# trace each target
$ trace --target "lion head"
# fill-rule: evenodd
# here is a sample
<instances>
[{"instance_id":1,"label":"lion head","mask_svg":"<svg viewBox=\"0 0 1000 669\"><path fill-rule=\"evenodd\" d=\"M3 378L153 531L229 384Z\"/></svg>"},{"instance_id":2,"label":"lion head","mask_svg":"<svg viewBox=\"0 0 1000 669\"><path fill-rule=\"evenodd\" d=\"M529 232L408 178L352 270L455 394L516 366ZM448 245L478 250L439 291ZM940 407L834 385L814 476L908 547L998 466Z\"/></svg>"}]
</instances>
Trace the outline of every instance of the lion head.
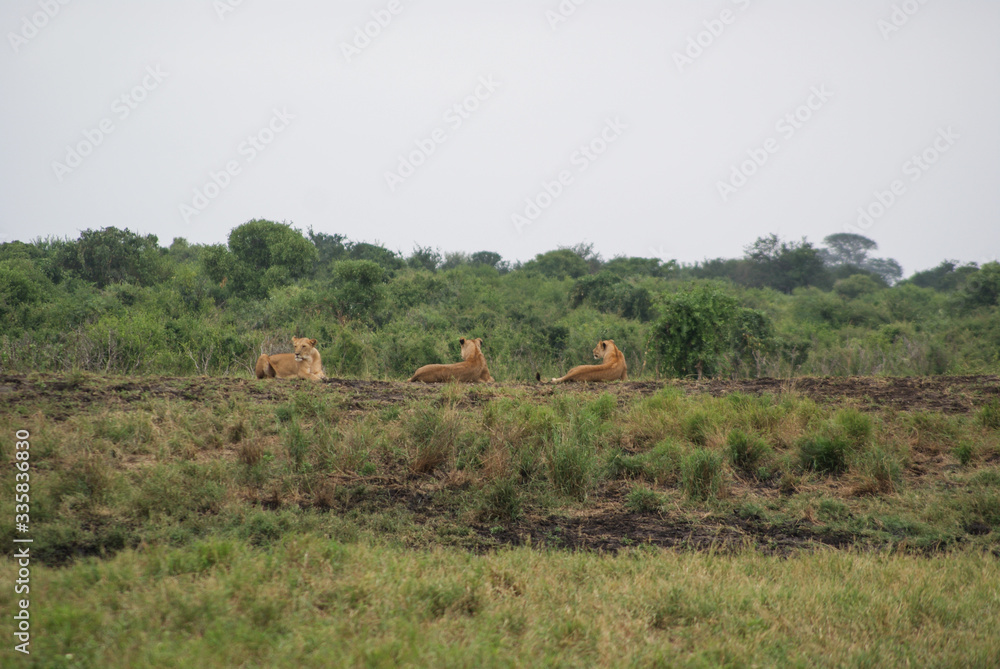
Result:
<instances>
[{"instance_id":1,"label":"lion head","mask_svg":"<svg viewBox=\"0 0 1000 669\"><path fill-rule=\"evenodd\" d=\"M481 353L482 338L470 339L460 338L461 352L461 356L463 360L468 360L477 353Z\"/></svg>"},{"instance_id":2,"label":"lion head","mask_svg":"<svg viewBox=\"0 0 1000 669\"><path fill-rule=\"evenodd\" d=\"M316 339L300 338L293 337L292 340L295 360L300 362L306 360L311 360L317 341Z\"/></svg>"}]
</instances>

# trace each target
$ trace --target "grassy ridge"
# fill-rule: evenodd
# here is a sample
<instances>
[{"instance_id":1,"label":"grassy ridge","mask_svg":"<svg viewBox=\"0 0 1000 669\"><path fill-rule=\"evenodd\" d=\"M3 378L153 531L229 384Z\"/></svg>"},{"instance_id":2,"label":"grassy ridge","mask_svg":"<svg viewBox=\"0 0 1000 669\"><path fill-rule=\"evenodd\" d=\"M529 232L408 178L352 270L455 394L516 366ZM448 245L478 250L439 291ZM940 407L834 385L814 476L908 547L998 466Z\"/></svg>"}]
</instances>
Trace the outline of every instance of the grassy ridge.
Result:
<instances>
[{"instance_id":1,"label":"grassy ridge","mask_svg":"<svg viewBox=\"0 0 1000 669\"><path fill-rule=\"evenodd\" d=\"M0 378L0 432L31 431L33 653L24 666L505 666L932 665L995 666L1000 650L994 630L1000 617L1000 466L1000 411L994 379L859 384L852 398L841 381L812 380L804 386L822 402L794 390L756 393L754 381L712 397L695 384L612 384L604 387L446 386L348 381L313 384L199 378L111 378L79 375ZM912 411L875 405L876 390L900 394ZM9 556L13 528L3 525L0 545ZM2 606L14 609L13 588L0 588ZM0 481L3 496L13 500L13 476ZM15 569L4 559L0 577L13 583ZM12 442L1 441L0 457L12 461Z\"/></svg>"}]
</instances>

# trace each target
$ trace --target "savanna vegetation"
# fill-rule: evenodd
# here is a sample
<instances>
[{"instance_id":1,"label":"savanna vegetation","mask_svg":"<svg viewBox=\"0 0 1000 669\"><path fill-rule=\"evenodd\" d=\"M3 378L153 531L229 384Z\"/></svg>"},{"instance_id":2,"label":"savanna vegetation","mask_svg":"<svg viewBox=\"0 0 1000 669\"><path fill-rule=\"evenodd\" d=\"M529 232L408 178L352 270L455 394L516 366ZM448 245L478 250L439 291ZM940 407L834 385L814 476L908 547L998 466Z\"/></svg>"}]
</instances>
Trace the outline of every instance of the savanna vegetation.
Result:
<instances>
[{"instance_id":1,"label":"savanna vegetation","mask_svg":"<svg viewBox=\"0 0 1000 669\"><path fill-rule=\"evenodd\" d=\"M286 224L255 220L233 228L226 245L193 245L179 238L163 248L155 238L113 228L83 231L77 240L55 239L0 244L0 366L17 371L81 371L123 374L249 375L257 355L288 350L291 336L316 337L330 376L379 379L407 378L421 364L457 361L459 336L482 337L493 376L499 380L530 380L537 370L550 377L586 359L595 342L611 338L626 355L631 379L699 375L733 378L809 375L906 375L996 373L1000 368L1000 263L961 265L950 261L902 280L902 269L894 260L875 257L875 242L856 234L832 234L818 247L807 241L789 242L772 235L755 240L740 259L714 259L688 266L658 259L619 257L605 260L589 245L554 250L513 266L494 252L446 253L419 247L406 256L383 247L310 230L306 235Z\"/></svg>"},{"instance_id":2,"label":"savanna vegetation","mask_svg":"<svg viewBox=\"0 0 1000 669\"><path fill-rule=\"evenodd\" d=\"M832 235L821 247L764 236L741 257L686 265L645 258L600 258L591 247L560 248L513 267L493 252L445 254L421 247L405 257L381 247L265 221L252 221L233 230L226 245L198 246L108 228L65 239L0 245L0 458L9 465L0 494L14 501L15 432L30 431L31 655L2 650L3 665L36 667L243 666L997 666L1000 649L1000 343L1000 265L943 264L904 280L897 262L874 257L874 242L855 235ZM422 363L456 361L459 336L480 337L496 384L427 386L402 382ZM287 351L293 334L318 338L328 381L252 380L251 368L259 352ZM626 353L632 382L573 387L536 385L534 371L553 376L587 360L596 341L611 338ZM15 583L15 525L0 523L0 581ZM13 612L24 595L2 587L0 608Z\"/></svg>"},{"instance_id":3,"label":"savanna vegetation","mask_svg":"<svg viewBox=\"0 0 1000 669\"><path fill-rule=\"evenodd\" d=\"M284 382L197 377L130 379L76 372L64 375L6 375L0 379L0 434L31 431L32 653L23 666L450 666L993 665L1000 649L995 629L1000 612L1000 388L995 377L916 384L886 380L832 389L822 384L760 386L732 381L615 384L607 387L421 385L378 381ZM18 566L9 558L0 565L0 578L12 584ZM0 544L9 555L15 528L4 523ZM3 587L0 606L13 611L18 595ZM13 440L0 441L4 461L13 462ZM3 477L3 494L13 500L13 478Z\"/></svg>"}]
</instances>

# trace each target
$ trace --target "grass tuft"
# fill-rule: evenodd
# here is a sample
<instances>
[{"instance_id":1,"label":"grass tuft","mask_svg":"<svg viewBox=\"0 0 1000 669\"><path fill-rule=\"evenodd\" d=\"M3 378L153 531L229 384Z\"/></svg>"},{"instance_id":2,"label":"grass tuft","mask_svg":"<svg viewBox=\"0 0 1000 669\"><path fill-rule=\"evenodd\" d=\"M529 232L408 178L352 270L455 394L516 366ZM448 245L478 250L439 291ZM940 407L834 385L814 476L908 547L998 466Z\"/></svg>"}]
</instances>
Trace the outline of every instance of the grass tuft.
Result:
<instances>
[{"instance_id":1,"label":"grass tuft","mask_svg":"<svg viewBox=\"0 0 1000 669\"><path fill-rule=\"evenodd\" d=\"M641 514L650 513L654 513L660 511L664 503L663 496L655 491L644 486L637 486L630 491L626 496L625 501L625 507L632 512Z\"/></svg>"},{"instance_id":2,"label":"grass tuft","mask_svg":"<svg viewBox=\"0 0 1000 669\"><path fill-rule=\"evenodd\" d=\"M756 478L761 471L761 466L765 464L771 453L770 447L759 437L755 435L749 435L740 430L733 430L728 436L726 444L728 458L733 467L746 475Z\"/></svg>"},{"instance_id":3,"label":"grass tuft","mask_svg":"<svg viewBox=\"0 0 1000 669\"><path fill-rule=\"evenodd\" d=\"M684 490L691 499L698 500L706 500L720 497L724 489L724 480L722 468L722 457L717 453L704 449L698 449L683 458L681 466L682 484Z\"/></svg>"},{"instance_id":4,"label":"grass tuft","mask_svg":"<svg viewBox=\"0 0 1000 669\"><path fill-rule=\"evenodd\" d=\"M804 438L799 445L799 459L801 467L805 470L834 476L842 474L848 469L848 456L851 450L851 443L841 436L827 437L822 435Z\"/></svg>"},{"instance_id":5,"label":"grass tuft","mask_svg":"<svg viewBox=\"0 0 1000 669\"><path fill-rule=\"evenodd\" d=\"M983 426L990 429L1000 429L1000 398L995 398L991 400L976 413L976 420Z\"/></svg>"}]
</instances>

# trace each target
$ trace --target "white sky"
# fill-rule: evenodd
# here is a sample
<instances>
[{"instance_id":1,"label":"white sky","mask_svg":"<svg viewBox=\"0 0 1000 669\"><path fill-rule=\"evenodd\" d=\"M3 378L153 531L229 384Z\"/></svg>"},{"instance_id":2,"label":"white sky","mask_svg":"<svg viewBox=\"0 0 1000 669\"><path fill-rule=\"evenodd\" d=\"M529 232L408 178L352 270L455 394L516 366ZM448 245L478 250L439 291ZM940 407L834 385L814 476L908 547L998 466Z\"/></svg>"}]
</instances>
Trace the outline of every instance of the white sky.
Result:
<instances>
[{"instance_id":1,"label":"white sky","mask_svg":"<svg viewBox=\"0 0 1000 669\"><path fill-rule=\"evenodd\" d=\"M384 244L407 255L417 243L447 251L495 250L511 261L586 240L607 258L620 254L683 260L741 256L743 247L771 231L791 240L853 230L877 240L880 255L899 259L908 274L950 258L984 263L1000 256L1000 4L994 0L614 0L397 0L350 2L235 0L130 1L7 0L0 9L0 241L69 235L109 225L157 235L163 246L179 235L198 243L224 242L231 228L256 217ZM724 199L719 188L738 164L770 149L766 162ZM435 150L391 190L386 177L420 143ZM343 51L374 14L392 21L349 59ZM511 220L539 196L548 207L525 226ZM229 164L235 171L203 202L194 196ZM879 214L878 191L889 206L866 227L857 227L859 206ZM448 111L478 90L481 98L463 119ZM612 140L592 162L578 150L592 141L602 150L602 132ZM698 37L706 46L686 65L676 58ZM567 183L549 203L542 183L558 181L561 171ZM258 151L245 142L258 133L271 142ZM804 120L797 129L780 121L798 110ZM576 11L552 27L561 4ZM928 150L926 171L908 160ZM82 143L80 159L67 154Z\"/></svg>"}]
</instances>

